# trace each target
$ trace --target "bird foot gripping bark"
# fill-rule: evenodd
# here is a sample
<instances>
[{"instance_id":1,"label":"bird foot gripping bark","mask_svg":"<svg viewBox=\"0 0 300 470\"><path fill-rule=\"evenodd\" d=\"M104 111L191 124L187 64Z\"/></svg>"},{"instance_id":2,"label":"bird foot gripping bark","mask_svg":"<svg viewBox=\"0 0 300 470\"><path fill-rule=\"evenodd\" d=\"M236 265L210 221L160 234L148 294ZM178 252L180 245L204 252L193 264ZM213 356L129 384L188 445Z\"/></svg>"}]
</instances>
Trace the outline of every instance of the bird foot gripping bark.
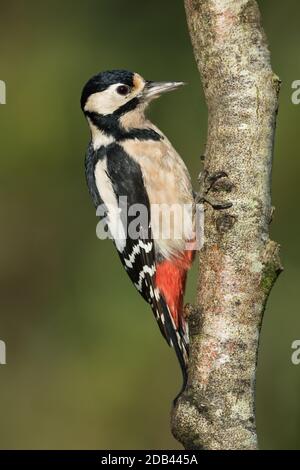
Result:
<instances>
[{"instance_id":1,"label":"bird foot gripping bark","mask_svg":"<svg viewBox=\"0 0 300 470\"><path fill-rule=\"evenodd\" d=\"M221 201L212 196L211 195L212 191L214 193L224 192L228 193L232 191L233 185L225 171L217 171L210 174L205 170L199 174L198 179L200 189L198 193L195 193L195 204L206 202L211 205L214 209L218 210L225 209L232 207L232 203L229 201Z\"/></svg>"}]
</instances>

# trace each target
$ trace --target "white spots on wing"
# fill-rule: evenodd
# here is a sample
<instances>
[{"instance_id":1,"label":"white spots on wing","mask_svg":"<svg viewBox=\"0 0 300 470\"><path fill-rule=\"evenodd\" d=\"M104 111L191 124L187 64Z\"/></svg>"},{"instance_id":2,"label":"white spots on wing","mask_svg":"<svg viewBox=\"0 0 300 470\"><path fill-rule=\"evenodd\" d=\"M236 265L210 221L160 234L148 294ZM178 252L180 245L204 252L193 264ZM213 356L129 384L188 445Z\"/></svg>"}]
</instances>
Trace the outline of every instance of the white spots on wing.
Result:
<instances>
[{"instance_id":1,"label":"white spots on wing","mask_svg":"<svg viewBox=\"0 0 300 470\"><path fill-rule=\"evenodd\" d=\"M129 256L128 258L124 258L125 266L132 268L133 266L134 260L135 262L136 255L140 253L140 246L141 245L137 244L135 245L134 246L132 252Z\"/></svg>"},{"instance_id":2,"label":"white spots on wing","mask_svg":"<svg viewBox=\"0 0 300 470\"><path fill-rule=\"evenodd\" d=\"M118 251L122 252L126 244L126 238L124 228L120 216L120 210L116 196L113 189L111 181L107 173L107 164L106 158L98 161L95 168L95 179L97 188L101 198L103 201L107 209L107 219L108 227L112 236L114 240Z\"/></svg>"},{"instance_id":3,"label":"white spots on wing","mask_svg":"<svg viewBox=\"0 0 300 470\"><path fill-rule=\"evenodd\" d=\"M142 249L144 249L146 253L149 253L151 251L152 247L152 242L150 241L146 243L144 243L142 239L141 241L140 239L139 244L140 245Z\"/></svg>"},{"instance_id":4,"label":"white spots on wing","mask_svg":"<svg viewBox=\"0 0 300 470\"><path fill-rule=\"evenodd\" d=\"M156 266L154 265L151 266L145 265L139 274L139 279L137 283L135 283L135 287L140 291L142 291L142 283L145 277L146 273L150 274L150 276L153 276L156 271Z\"/></svg>"},{"instance_id":5,"label":"white spots on wing","mask_svg":"<svg viewBox=\"0 0 300 470\"><path fill-rule=\"evenodd\" d=\"M160 299L160 292L158 288L153 288L151 285L149 291L151 299L154 299L155 296L156 301L159 301Z\"/></svg>"},{"instance_id":6,"label":"white spots on wing","mask_svg":"<svg viewBox=\"0 0 300 470\"><path fill-rule=\"evenodd\" d=\"M149 253L152 249L153 245L151 241L145 243L143 240L139 240L137 244L135 245L134 246L132 251L128 258L124 258L125 265L130 268L132 268L135 261L137 255L140 254L142 248L146 253Z\"/></svg>"}]
</instances>

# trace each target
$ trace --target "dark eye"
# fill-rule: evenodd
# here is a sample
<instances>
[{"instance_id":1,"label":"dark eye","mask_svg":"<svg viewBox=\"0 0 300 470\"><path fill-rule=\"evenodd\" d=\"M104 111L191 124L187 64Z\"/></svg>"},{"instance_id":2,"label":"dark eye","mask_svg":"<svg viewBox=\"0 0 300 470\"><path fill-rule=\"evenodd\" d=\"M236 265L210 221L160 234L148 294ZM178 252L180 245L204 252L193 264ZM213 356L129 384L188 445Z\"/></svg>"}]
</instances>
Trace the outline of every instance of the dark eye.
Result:
<instances>
[{"instance_id":1,"label":"dark eye","mask_svg":"<svg viewBox=\"0 0 300 470\"><path fill-rule=\"evenodd\" d=\"M117 87L117 91L120 95L124 95L128 94L130 90L129 86L125 85L121 85Z\"/></svg>"}]
</instances>

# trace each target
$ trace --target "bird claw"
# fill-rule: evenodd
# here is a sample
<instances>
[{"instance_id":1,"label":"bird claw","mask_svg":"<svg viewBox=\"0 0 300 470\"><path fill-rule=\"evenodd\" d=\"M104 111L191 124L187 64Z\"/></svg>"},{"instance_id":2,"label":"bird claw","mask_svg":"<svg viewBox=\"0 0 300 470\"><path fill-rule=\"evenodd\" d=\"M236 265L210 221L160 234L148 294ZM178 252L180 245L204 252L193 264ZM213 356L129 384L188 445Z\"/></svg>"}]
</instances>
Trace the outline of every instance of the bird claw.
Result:
<instances>
[{"instance_id":1,"label":"bird claw","mask_svg":"<svg viewBox=\"0 0 300 470\"><path fill-rule=\"evenodd\" d=\"M195 193L195 204L199 204L205 202L212 206L215 210L227 209L233 206L232 202L220 201L212 197L208 194L210 191L217 192L223 191L228 192L232 191L233 185L229 179L227 173L223 171L218 171L210 174L205 170L199 174L198 179L200 189L198 193Z\"/></svg>"},{"instance_id":2,"label":"bird claw","mask_svg":"<svg viewBox=\"0 0 300 470\"><path fill-rule=\"evenodd\" d=\"M230 202L226 202L218 201L215 199L210 197L206 197L205 199L205 203L206 202L212 206L214 210L215 209L217 210L226 209L232 207L233 204Z\"/></svg>"}]
</instances>

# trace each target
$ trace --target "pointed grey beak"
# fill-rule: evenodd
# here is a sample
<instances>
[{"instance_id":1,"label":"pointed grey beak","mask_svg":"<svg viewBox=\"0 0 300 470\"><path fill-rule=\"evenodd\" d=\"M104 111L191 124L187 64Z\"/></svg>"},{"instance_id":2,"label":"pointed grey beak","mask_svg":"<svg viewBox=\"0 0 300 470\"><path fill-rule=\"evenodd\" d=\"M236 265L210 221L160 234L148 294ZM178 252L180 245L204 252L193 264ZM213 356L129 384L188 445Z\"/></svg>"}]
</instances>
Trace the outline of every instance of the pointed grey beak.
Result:
<instances>
[{"instance_id":1,"label":"pointed grey beak","mask_svg":"<svg viewBox=\"0 0 300 470\"><path fill-rule=\"evenodd\" d=\"M142 93L144 98L147 100L148 99L153 99L158 97L163 93L175 90L181 86L185 85L185 82L163 82L147 81Z\"/></svg>"}]
</instances>

